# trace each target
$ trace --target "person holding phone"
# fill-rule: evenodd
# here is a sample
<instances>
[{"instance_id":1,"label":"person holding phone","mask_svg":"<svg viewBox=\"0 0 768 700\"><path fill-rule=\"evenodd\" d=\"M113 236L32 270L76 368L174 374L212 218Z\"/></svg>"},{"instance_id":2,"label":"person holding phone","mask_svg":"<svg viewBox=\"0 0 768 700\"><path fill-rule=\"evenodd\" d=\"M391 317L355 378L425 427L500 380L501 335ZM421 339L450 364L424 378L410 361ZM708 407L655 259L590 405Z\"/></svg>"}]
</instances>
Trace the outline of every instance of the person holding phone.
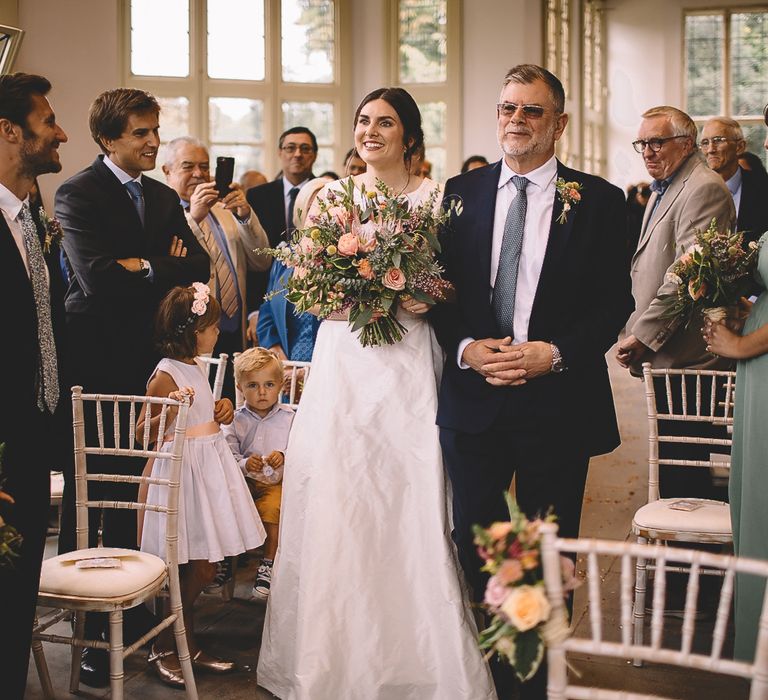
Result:
<instances>
[{"instance_id":1,"label":"person holding phone","mask_svg":"<svg viewBox=\"0 0 768 700\"><path fill-rule=\"evenodd\" d=\"M265 230L246 200L243 190L233 179L234 159L220 157L217 161L216 177L212 178L208 151L200 141L192 137L184 136L172 140L167 147L165 162L162 167L168 184L176 191L184 208L189 226L210 257L210 275L209 286L214 289L221 308L220 333L213 354L240 352L245 347L246 317L246 270L265 271L270 268L271 258L255 253L256 249L269 247L269 242ZM230 372L225 378L224 395L234 399L234 385Z\"/></svg>"}]
</instances>

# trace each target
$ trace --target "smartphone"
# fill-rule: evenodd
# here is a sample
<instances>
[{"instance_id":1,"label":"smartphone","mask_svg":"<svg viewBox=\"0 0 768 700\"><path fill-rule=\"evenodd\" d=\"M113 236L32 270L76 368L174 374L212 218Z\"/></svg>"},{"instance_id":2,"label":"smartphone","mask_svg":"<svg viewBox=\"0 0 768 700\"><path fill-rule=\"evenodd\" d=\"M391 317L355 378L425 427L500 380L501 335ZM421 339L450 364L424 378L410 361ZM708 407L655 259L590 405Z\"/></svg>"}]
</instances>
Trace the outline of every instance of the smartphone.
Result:
<instances>
[{"instance_id":1,"label":"smartphone","mask_svg":"<svg viewBox=\"0 0 768 700\"><path fill-rule=\"evenodd\" d=\"M216 161L215 182L220 199L224 199L230 191L230 185L233 181L234 177L234 167L235 159L232 157L225 157L219 156Z\"/></svg>"}]
</instances>

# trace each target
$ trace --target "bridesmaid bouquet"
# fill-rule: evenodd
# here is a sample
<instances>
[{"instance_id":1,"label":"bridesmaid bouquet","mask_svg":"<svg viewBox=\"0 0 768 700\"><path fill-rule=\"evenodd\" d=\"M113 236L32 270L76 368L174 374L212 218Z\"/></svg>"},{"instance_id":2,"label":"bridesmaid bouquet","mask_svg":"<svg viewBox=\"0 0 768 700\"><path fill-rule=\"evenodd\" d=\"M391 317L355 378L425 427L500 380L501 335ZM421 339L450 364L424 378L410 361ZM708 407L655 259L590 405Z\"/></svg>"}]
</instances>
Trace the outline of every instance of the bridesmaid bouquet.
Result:
<instances>
[{"instance_id":1,"label":"bridesmaid bouquet","mask_svg":"<svg viewBox=\"0 0 768 700\"><path fill-rule=\"evenodd\" d=\"M372 192L360 187L357 195L354 181L350 178L341 182L341 191L330 190L324 197L318 199L319 213L313 216L306 227L295 231L289 243L265 251L294 270L287 285L286 299L295 305L298 312L305 312L314 307L320 318L343 314L347 316L353 331L360 331L359 340L364 347L390 345L400 341L407 330L395 316L399 300L409 297L430 304L451 299L453 286L441 277L442 270L434 258L441 251L436 232L452 212L461 213L461 203L452 202L446 211L439 208L439 191L436 187L425 201L413 208L406 198L396 195L380 180Z\"/></svg>"},{"instance_id":2,"label":"bridesmaid bouquet","mask_svg":"<svg viewBox=\"0 0 768 700\"><path fill-rule=\"evenodd\" d=\"M1 515L0 517L0 568L9 567L13 566L13 559L19 557L19 552L22 542L22 537L13 526L6 524ZM5 447L5 443L0 443L0 489L3 483L2 476L2 458Z\"/></svg>"},{"instance_id":3,"label":"bridesmaid bouquet","mask_svg":"<svg viewBox=\"0 0 768 700\"><path fill-rule=\"evenodd\" d=\"M483 606L491 617L491 624L480 633L479 646L489 654L496 653L513 667L519 679L524 682L533 676L541 663L547 643L563 640L568 634L568 624L563 614L559 619L554 616L545 590L540 555L540 541L539 528L542 522L553 522L556 516L550 514L543 520L529 521L512 498L506 494L510 515L510 522L495 522L487 529L475 525L474 530L478 553L485 562L482 570L491 574L485 593ZM565 592L571 591L579 585L573 561L561 556Z\"/></svg>"},{"instance_id":4,"label":"bridesmaid bouquet","mask_svg":"<svg viewBox=\"0 0 768 700\"><path fill-rule=\"evenodd\" d=\"M664 316L670 318L683 317L687 326L697 313L716 321L724 320L727 315L727 308L736 306L740 298L748 293L758 256L758 244L751 241L745 250L743 243L743 233L719 232L714 217L706 231L695 230L695 244L676 261L671 271L666 274L665 281L676 285L676 292L665 296L665 301L668 306Z\"/></svg>"}]
</instances>

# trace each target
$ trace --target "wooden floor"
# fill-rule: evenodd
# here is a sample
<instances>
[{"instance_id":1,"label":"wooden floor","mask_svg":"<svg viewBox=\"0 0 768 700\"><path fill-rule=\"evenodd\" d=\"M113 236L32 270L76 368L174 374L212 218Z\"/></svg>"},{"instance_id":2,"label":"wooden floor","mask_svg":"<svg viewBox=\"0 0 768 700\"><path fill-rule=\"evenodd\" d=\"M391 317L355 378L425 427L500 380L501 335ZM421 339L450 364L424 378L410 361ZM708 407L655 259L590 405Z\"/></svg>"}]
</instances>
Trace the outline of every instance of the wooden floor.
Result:
<instances>
[{"instance_id":1,"label":"wooden floor","mask_svg":"<svg viewBox=\"0 0 768 700\"><path fill-rule=\"evenodd\" d=\"M646 492L647 432L642 384L611 362L610 367L623 441L622 446L612 454L593 460L588 481L581 530L583 536L625 540L628 536L632 514L643 503ZM251 561L247 568L238 571L236 600L226 603L218 596L202 596L197 611L197 629L203 645L210 652L236 661L239 667L237 672L227 676L198 675L199 696L204 699L229 700L265 700L274 697L257 687L256 665L265 607L248 600L257 562ZM626 661L608 663L585 657L572 660L585 685L595 683L639 693L652 693L685 700L740 700L749 694L745 682L711 674L654 666L635 669ZM129 699L183 698L184 694L161 684L148 669L144 656L135 655L126 661L127 677L125 697ZM603 562L601 574L605 584L603 605L605 624L618 628L617 575L615 560ZM59 645L46 645L46 654L58 698L67 699L68 649ZM574 615L577 630L588 623L584 590L577 592ZM34 667L31 663L26 699L39 700L42 696ZM80 696L84 698L108 697L108 690L94 691L84 686ZM696 630L704 643L708 635L708 625L704 624ZM675 623L669 622L665 633L676 634ZM370 700L352 695L338 700ZM55 538L49 538L49 551L55 551ZM457 698L434 698L434 700L464 700Z\"/></svg>"}]
</instances>

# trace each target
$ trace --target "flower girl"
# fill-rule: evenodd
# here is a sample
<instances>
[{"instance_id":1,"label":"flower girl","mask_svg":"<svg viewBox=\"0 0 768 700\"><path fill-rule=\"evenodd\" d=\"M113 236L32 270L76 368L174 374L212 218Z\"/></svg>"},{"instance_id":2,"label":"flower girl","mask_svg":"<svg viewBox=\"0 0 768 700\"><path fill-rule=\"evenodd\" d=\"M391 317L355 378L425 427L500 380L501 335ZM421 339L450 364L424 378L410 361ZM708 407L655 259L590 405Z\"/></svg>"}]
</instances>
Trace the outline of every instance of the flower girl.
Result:
<instances>
[{"instance_id":1,"label":"flower girl","mask_svg":"<svg viewBox=\"0 0 768 700\"><path fill-rule=\"evenodd\" d=\"M194 638L193 605L203 588L213 580L216 562L259 546L265 541L265 531L244 479L219 428L233 420L233 406L227 398L214 401L205 370L194 357L212 352L219 332L220 307L205 284L195 283L190 287L176 287L169 292L160 304L156 319L156 341L165 358L159 362L148 383L147 395L177 398L186 393L190 398L179 498L178 529L179 566L184 620L193 664L196 669L223 674L234 669L234 664L208 655L200 649ZM169 627L161 633L152 648L149 659L164 682L177 687L185 685ZM161 557L165 554L166 515L161 513L146 511L140 549ZM170 450L175 412L168 415L165 436L157 436L160 415L158 406L156 416L140 415L137 433L149 428L151 441L166 442L160 449ZM166 500L165 490L151 484L147 494L147 503L161 504ZM157 460L151 467L153 477L167 478L171 460Z\"/></svg>"}]
</instances>

